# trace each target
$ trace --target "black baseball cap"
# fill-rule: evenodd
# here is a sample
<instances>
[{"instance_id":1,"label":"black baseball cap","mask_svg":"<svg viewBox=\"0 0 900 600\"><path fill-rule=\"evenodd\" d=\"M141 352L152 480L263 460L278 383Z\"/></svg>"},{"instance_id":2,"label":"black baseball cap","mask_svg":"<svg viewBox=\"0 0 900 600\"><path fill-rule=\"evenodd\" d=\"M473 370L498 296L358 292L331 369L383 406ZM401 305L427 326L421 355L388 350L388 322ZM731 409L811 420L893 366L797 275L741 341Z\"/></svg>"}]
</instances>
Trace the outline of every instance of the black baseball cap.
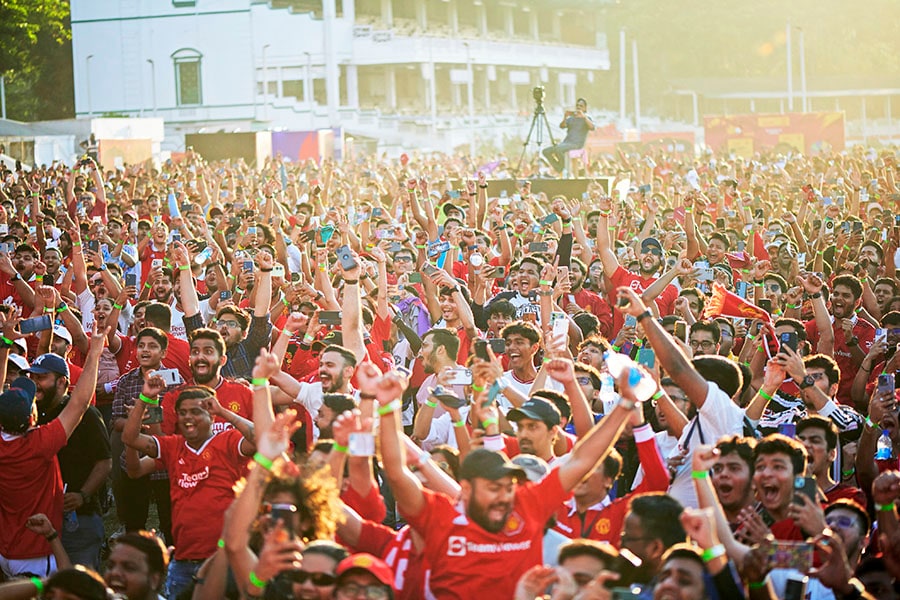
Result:
<instances>
[{"instance_id":1,"label":"black baseball cap","mask_svg":"<svg viewBox=\"0 0 900 600\"><path fill-rule=\"evenodd\" d=\"M511 476L522 481L528 480L525 470L511 462L505 454L482 448L478 448L468 453L459 470L459 480L471 480L477 478L492 480L497 480L507 476Z\"/></svg>"},{"instance_id":2,"label":"black baseball cap","mask_svg":"<svg viewBox=\"0 0 900 600\"><path fill-rule=\"evenodd\" d=\"M536 397L532 397L524 403L521 407L510 410L507 415L507 419L512 422L516 422L522 419L530 419L544 422L549 427L561 424L561 415L558 409L550 402L542 398Z\"/></svg>"},{"instance_id":3,"label":"black baseball cap","mask_svg":"<svg viewBox=\"0 0 900 600\"><path fill-rule=\"evenodd\" d=\"M640 247L641 253L651 252L655 248L657 251L658 255L662 256L664 253L662 245L658 239L653 237L648 237L643 240Z\"/></svg>"}]
</instances>

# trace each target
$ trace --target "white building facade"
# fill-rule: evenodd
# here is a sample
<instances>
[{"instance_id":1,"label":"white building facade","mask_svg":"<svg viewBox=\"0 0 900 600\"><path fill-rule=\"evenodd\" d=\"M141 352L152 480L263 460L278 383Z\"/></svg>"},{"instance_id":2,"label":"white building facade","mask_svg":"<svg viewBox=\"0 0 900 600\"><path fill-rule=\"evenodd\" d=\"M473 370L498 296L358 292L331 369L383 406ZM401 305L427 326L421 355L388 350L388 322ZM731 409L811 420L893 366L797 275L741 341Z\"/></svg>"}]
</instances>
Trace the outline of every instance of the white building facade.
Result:
<instances>
[{"instance_id":1,"label":"white building facade","mask_svg":"<svg viewBox=\"0 0 900 600\"><path fill-rule=\"evenodd\" d=\"M157 0L71 0L76 115L82 117L105 115L159 117L166 121L168 138L195 131L304 130L339 127L349 134L379 139L388 145L405 144L448 149L475 133L487 137L527 128L534 107L532 88L545 85L548 111L574 105L576 97L601 93L595 74L609 69L609 56L601 14L602 2L553 0Z\"/></svg>"}]
</instances>

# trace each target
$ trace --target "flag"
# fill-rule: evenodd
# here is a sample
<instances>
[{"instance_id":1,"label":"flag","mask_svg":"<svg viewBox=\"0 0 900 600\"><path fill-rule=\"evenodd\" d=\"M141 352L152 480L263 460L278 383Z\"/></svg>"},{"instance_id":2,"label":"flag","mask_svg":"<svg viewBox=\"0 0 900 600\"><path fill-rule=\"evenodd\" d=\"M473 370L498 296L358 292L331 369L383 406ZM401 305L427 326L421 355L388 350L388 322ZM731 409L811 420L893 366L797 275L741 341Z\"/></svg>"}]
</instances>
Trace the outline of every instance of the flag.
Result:
<instances>
[{"instance_id":1,"label":"flag","mask_svg":"<svg viewBox=\"0 0 900 600\"><path fill-rule=\"evenodd\" d=\"M710 319L721 316L736 318L760 319L769 324L773 323L771 317L767 312L748 301L729 291L721 284L713 283L712 296L708 299L704 312L704 319Z\"/></svg>"},{"instance_id":2,"label":"flag","mask_svg":"<svg viewBox=\"0 0 900 600\"><path fill-rule=\"evenodd\" d=\"M769 260L770 258L769 253L765 246L763 239L760 233L758 231L754 232L753 245L753 253L757 260Z\"/></svg>"},{"instance_id":3,"label":"flag","mask_svg":"<svg viewBox=\"0 0 900 600\"><path fill-rule=\"evenodd\" d=\"M726 254L726 257L732 270L737 271L748 269L751 267L751 257L744 251L734 253L730 253Z\"/></svg>"}]
</instances>

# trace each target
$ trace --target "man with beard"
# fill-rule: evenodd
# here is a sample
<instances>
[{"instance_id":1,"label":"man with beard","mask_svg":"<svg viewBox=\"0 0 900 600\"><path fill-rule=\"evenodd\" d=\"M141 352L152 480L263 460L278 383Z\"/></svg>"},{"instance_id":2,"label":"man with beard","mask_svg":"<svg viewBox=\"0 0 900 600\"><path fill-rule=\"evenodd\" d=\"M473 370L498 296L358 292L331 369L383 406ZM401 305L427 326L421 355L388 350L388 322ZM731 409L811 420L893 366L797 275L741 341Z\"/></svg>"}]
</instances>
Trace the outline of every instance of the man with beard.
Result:
<instances>
[{"instance_id":1,"label":"man with beard","mask_svg":"<svg viewBox=\"0 0 900 600\"><path fill-rule=\"evenodd\" d=\"M330 394L324 394L322 404L316 417L313 421L319 432L318 438L323 439L333 439L334 437L332 426L337 417L349 410L356 408L356 404L353 397L347 394Z\"/></svg>"},{"instance_id":2,"label":"man with beard","mask_svg":"<svg viewBox=\"0 0 900 600\"><path fill-rule=\"evenodd\" d=\"M610 338L612 331L612 307L596 292L587 290L584 285L587 277L587 268L581 260L574 257L570 259L569 274L571 285L571 293L561 298L561 306L566 312L573 314L581 310L585 310L596 316L600 324L600 333L605 337Z\"/></svg>"},{"instance_id":3,"label":"man with beard","mask_svg":"<svg viewBox=\"0 0 900 600\"><path fill-rule=\"evenodd\" d=\"M217 313L218 330L227 347L222 373L224 377L250 379L254 362L261 349L268 345L271 331L271 323L269 319L269 299L272 293L272 273L275 261L271 254L261 249L256 256L260 272L255 285L256 302L252 317L248 319L244 311L234 306L221 307ZM186 247L180 243L175 243L172 254L179 271L179 279L181 298L184 309L184 324L188 335L203 327L203 320L200 314L200 304L190 267L190 259Z\"/></svg>"},{"instance_id":4,"label":"man with beard","mask_svg":"<svg viewBox=\"0 0 900 600\"><path fill-rule=\"evenodd\" d=\"M160 529L171 544L171 507L168 482L165 471L160 470L138 479L125 477L124 447L121 442L121 433L124 428L129 410L133 408L147 378L162 368L167 353L169 340L166 333L154 327L146 327L136 335L134 347L136 367L119 378L116 385L112 409L112 439L115 450L114 456L117 463L113 471L113 483L116 502L117 516L127 532L145 530L151 498L155 500L160 521ZM159 415L155 415L151 430L159 433Z\"/></svg>"},{"instance_id":5,"label":"man with beard","mask_svg":"<svg viewBox=\"0 0 900 600\"><path fill-rule=\"evenodd\" d=\"M521 453L534 455L545 461L551 466L559 459L554 453L554 443L556 438L560 433L561 416L559 411L550 401L537 397L532 397L520 406L509 411L507 417L509 421L516 423L516 436Z\"/></svg>"},{"instance_id":6,"label":"man with beard","mask_svg":"<svg viewBox=\"0 0 900 600\"><path fill-rule=\"evenodd\" d=\"M142 423L147 407L156 405L167 384L160 375L153 375L146 380L138 401L128 417L121 437L125 443L127 472L130 477L140 477L155 472L159 463L164 466L169 476L173 511L172 522L175 556L169 566L166 588L168 598L175 598L188 587L202 562L216 552L217 543L222 531L225 513L234 501L233 486L241 477L246 467L246 458L255 452L253 423L222 407L217 400L215 391L203 385L189 386L179 389L174 408L177 414L179 435L152 436L141 433ZM213 427L213 418L223 420L235 428L216 433Z\"/></svg>"},{"instance_id":7,"label":"man with beard","mask_svg":"<svg viewBox=\"0 0 900 600\"><path fill-rule=\"evenodd\" d=\"M252 419L252 392L246 385L223 377L222 370L227 358L225 354L225 343L220 333L215 330L202 328L193 330L190 347L190 365L193 383L211 388L225 408L245 419ZM180 390L189 386L185 385L167 392L163 397L161 403L163 414L162 429L163 433L171 435L176 433L177 418L175 406ZM213 417L212 431L215 433L232 428L230 422L216 413Z\"/></svg>"},{"instance_id":8,"label":"man with beard","mask_svg":"<svg viewBox=\"0 0 900 600\"><path fill-rule=\"evenodd\" d=\"M832 282L830 298L833 321L834 346L833 355L840 369L841 377L836 399L840 404L853 405L850 392L855 377L874 340L875 329L870 323L858 317L855 312L862 294L862 287L860 281L852 275L842 275L835 278ZM806 323L807 338L813 346L813 352L819 352L816 348L820 336L819 327L814 319ZM861 411L865 409L864 403L858 403L856 408ZM810 297L815 298L816 293Z\"/></svg>"},{"instance_id":9,"label":"man with beard","mask_svg":"<svg viewBox=\"0 0 900 600\"><path fill-rule=\"evenodd\" d=\"M62 528L62 543L73 563L99 569L100 549L104 540L103 524L98 496L111 470L112 465L109 436L99 410L92 406L84 414L81 421L70 437L67 445L58 454L65 490L63 497L63 509L67 519L78 520L76 529L67 525ZM38 425L45 425L56 419L69 401L69 373L68 366L63 358L51 353L38 356L25 372L29 374L36 387L35 399L38 410Z\"/></svg>"},{"instance_id":10,"label":"man with beard","mask_svg":"<svg viewBox=\"0 0 900 600\"><path fill-rule=\"evenodd\" d=\"M376 398L379 405L381 451L387 480L393 490L398 507L413 529L424 534L424 556L432 568L429 584L435 597L452 599L480 597L488 589L498 597L511 598L518 578L531 567L542 562L542 540L546 522L568 494L611 449L636 403L627 388L628 372L622 376L623 399L612 413L584 435L563 464L554 469L539 483L525 483L525 472L502 454L482 448L471 450L460 467L461 501L423 489L419 480L406 466L405 450L400 441L401 425L399 417L400 401L407 383L398 373L392 372L382 376L372 364L364 363L357 372L361 395ZM571 359L552 359L545 367L556 380L574 384L574 372ZM487 400L487 391L476 392L475 403ZM479 382L488 389L493 382L487 380Z\"/></svg>"},{"instance_id":11,"label":"man with beard","mask_svg":"<svg viewBox=\"0 0 900 600\"><path fill-rule=\"evenodd\" d=\"M664 264L664 253L661 243L655 238L650 237L642 240L640 247L638 274L627 271L619 262L608 233L612 202L607 196L598 201L600 212L600 230L598 238L598 252L602 261L604 275L613 289L626 286L634 290L639 294L643 294L657 279L656 275ZM678 293L674 286L668 285L655 299L660 316L672 314ZM623 326L624 318L621 311L616 308L613 312L614 320L612 330L613 335Z\"/></svg>"},{"instance_id":12,"label":"man with beard","mask_svg":"<svg viewBox=\"0 0 900 600\"><path fill-rule=\"evenodd\" d=\"M318 382L300 382L281 370L270 379L271 383L281 389L272 391L272 399L274 406L298 404L305 410L300 411L302 420L317 422L324 403L325 395L332 394L356 397L356 393L350 383L357 365L356 355L350 350L333 343L324 348L319 357ZM339 332L332 332L323 341L329 342L329 336L333 337ZM313 439L325 438L320 432L318 436L313 435Z\"/></svg>"},{"instance_id":13,"label":"man with beard","mask_svg":"<svg viewBox=\"0 0 900 600\"><path fill-rule=\"evenodd\" d=\"M35 373L32 379L18 378L0 398L0 457L4 466L0 471L0 570L6 577L27 573L49 575L56 567L48 541L25 526L26 517L39 513L48 515L55 531L61 531L63 508L67 501L69 511L99 489L103 479L92 475L94 465L89 465L67 445L89 407L96 381L99 357L104 345L104 331L94 333L85 362L86 371L70 396L66 396L67 378L47 368L44 373ZM55 412L55 417L46 424L36 427L35 400L39 384L42 403L53 402L52 408L45 404L45 408ZM50 357L44 366L57 365L62 372L66 362L54 355L44 355ZM65 497L61 470L66 473L72 486L69 497ZM0 361L6 362L10 344L4 344L0 351Z\"/></svg>"}]
</instances>

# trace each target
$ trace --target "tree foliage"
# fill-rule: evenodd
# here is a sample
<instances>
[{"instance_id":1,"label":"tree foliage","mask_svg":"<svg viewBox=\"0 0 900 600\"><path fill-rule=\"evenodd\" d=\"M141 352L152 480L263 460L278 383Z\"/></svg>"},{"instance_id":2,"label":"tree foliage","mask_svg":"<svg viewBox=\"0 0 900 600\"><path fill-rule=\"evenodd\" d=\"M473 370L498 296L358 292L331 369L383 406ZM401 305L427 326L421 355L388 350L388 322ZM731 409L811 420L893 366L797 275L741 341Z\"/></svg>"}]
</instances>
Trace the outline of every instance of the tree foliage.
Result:
<instances>
[{"instance_id":1,"label":"tree foliage","mask_svg":"<svg viewBox=\"0 0 900 600\"><path fill-rule=\"evenodd\" d=\"M23 121L68 117L74 114L72 74L70 10L69 2L64 0L0 0L0 73L6 77L7 117Z\"/></svg>"}]
</instances>

